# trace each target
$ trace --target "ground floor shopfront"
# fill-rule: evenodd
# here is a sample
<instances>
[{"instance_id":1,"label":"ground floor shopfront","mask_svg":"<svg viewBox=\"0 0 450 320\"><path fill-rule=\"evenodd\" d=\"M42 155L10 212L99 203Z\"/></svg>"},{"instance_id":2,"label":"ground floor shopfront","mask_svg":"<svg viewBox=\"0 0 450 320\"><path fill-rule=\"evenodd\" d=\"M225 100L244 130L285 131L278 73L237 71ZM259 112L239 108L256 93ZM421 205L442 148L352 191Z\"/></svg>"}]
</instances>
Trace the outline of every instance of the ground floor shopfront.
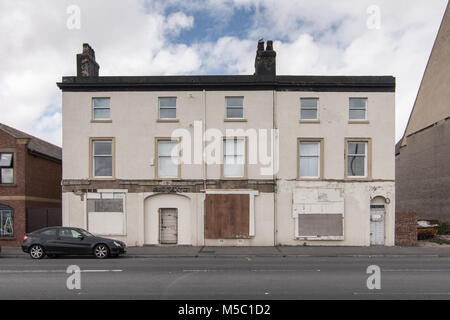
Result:
<instances>
[{"instance_id":1,"label":"ground floor shopfront","mask_svg":"<svg viewBox=\"0 0 450 320\"><path fill-rule=\"evenodd\" d=\"M200 181L167 183L150 181L142 182L118 181L98 184L94 182L73 183L64 185L63 200L63 225L84 228L97 235L112 237L125 241L128 246L159 245L230 246L315 245L346 246L394 245L395 214L393 182L313 182L287 181L275 183L271 181L210 182Z\"/></svg>"}]
</instances>

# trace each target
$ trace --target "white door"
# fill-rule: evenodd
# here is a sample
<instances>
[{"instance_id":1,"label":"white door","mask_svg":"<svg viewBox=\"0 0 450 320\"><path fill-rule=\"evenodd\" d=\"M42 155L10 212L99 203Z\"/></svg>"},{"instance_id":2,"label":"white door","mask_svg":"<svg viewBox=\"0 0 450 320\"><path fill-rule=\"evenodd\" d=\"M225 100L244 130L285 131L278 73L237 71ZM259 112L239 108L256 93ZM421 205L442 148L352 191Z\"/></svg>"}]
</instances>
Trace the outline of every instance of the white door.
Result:
<instances>
[{"instance_id":1,"label":"white door","mask_svg":"<svg viewBox=\"0 0 450 320\"><path fill-rule=\"evenodd\" d=\"M371 245L385 245L385 205L371 205L371 210L370 215L371 223L370 227Z\"/></svg>"},{"instance_id":2,"label":"white door","mask_svg":"<svg viewBox=\"0 0 450 320\"><path fill-rule=\"evenodd\" d=\"M160 209L160 244L177 244L177 238L178 234L177 230L178 220L178 216L177 209Z\"/></svg>"}]
</instances>

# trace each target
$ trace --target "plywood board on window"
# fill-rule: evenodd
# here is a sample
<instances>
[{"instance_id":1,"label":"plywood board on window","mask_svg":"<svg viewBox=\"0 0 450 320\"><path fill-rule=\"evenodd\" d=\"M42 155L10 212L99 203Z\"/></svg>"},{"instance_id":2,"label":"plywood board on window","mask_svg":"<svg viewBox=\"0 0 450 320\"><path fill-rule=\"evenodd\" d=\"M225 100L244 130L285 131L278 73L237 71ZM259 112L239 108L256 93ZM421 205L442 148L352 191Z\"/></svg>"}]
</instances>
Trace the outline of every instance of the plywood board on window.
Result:
<instances>
[{"instance_id":1,"label":"plywood board on window","mask_svg":"<svg viewBox=\"0 0 450 320\"><path fill-rule=\"evenodd\" d=\"M205 202L205 238L210 239L226 239L249 238L249 194L207 194Z\"/></svg>"}]
</instances>

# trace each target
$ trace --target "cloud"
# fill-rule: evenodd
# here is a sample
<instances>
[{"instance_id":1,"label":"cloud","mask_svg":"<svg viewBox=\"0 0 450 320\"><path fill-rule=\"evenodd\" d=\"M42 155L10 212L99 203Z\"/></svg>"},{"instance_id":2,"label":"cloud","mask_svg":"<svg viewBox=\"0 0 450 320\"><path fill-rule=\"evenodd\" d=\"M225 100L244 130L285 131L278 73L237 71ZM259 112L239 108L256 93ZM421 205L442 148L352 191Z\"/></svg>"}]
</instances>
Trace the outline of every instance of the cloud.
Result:
<instances>
[{"instance_id":1,"label":"cloud","mask_svg":"<svg viewBox=\"0 0 450 320\"><path fill-rule=\"evenodd\" d=\"M402 135L419 86L422 75L446 5L446 0L423 1L419 0L343 0L339 1L269 0L156 0L152 1L136 0L125 1L115 0L52 0L17 1L0 0L0 37L2 41L0 67L0 121L61 145L61 94L55 84L63 76L76 74L75 54L80 52L82 43L87 42L95 48L101 75L156 75L179 74L252 74L257 40L262 37L275 40L274 46L277 51L277 68L279 74L327 74L369 75L392 74L397 77L397 140ZM207 30L196 29L196 21L199 17L211 19L223 30L236 28L235 13L244 11L250 26L238 37L234 35L217 36L204 34ZM67 8L71 5L80 6L81 28L73 30L67 29ZM367 8L374 4L380 8L380 30L367 29ZM198 33L198 38L182 41L186 31Z\"/></svg>"}]
</instances>

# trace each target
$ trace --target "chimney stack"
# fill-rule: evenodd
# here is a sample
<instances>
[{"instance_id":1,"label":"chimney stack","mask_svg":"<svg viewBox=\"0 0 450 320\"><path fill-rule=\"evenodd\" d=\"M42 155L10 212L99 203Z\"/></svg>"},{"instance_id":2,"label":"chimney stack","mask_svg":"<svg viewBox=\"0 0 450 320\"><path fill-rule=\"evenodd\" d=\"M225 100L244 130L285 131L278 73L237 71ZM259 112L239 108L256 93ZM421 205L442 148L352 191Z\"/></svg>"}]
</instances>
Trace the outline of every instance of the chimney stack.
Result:
<instances>
[{"instance_id":1,"label":"chimney stack","mask_svg":"<svg viewBox=\"0 0 450 320\"><path fill-rule=\"evenodd\" d=\"M81 54L77 54L77 77L99 77L99 65L95 59L95 52L89 44L85 43L83 46L83 50Z\"/></svg>"},{"instance_id":2,"label":"chimney stack","mask_svg":"<svg viewBox=\"0 0 450 320\"><path fill-rule=\"evenodd\" d=\"M273 49L273 41L268 39L266 47L264 50L264 44L265 44L263 39L258 41L258 44L255 61L255 76L274 79L276 76L276 53Z\"/></svg>"}]
</instances>

